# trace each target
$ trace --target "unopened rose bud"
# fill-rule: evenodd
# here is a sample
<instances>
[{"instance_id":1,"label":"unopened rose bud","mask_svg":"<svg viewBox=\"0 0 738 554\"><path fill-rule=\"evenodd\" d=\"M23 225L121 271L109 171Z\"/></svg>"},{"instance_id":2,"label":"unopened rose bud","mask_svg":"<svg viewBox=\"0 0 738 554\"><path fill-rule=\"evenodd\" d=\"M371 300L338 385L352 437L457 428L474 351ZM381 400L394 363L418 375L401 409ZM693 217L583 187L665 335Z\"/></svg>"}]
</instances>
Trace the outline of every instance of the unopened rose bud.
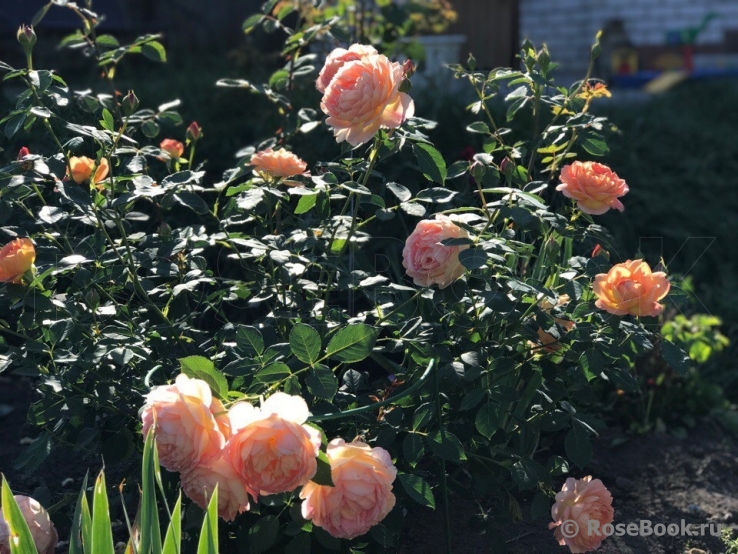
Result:
<instances>
[{"instance_id":1,"label":"unopened rose bud","mask_svg":"<svg viewBox=\"0 0 738 554\"><path fill-rule=\"evenodd\" d=\"M27 25L21 25L18 30L17 35L17 39L19 43L23 46L24 50L28 53L32 50L37 41L36 35L32 27Z\"/></svg>"},{"instance_id":2,"label":"unopened rose bud","mask_svg":"<svg viewBox=\"0 0 738 554\"><path fill-rule=\"evenodd\" d=\"M172 228L165 222L162 222L159 227L158 232L161 238L167 238L171 237Z\"/></svg>"},{"instance_id":3,"label":"unopened rose bud","mask_svg":"<svg viewBox=\"0 0 738 554\"><path fill-rule=\"evenodd\" d=\"M89 305L95 307L99 305L100 300L100 296L97 291L93 289L88 291L85 295L86 300Z\"/></svg>"},{"instance_id":4,"label":"unopened rose bud","mask_svg":"<svg viewBox=\"0 0 738 554\"><path fill-rule=\"evenodd\" d=\"M17 157L17 161L22 162L21 167L24 171L32 170L33 166L33 161L23 161L25 157L30 155L30 150L25 146L20 149Z\"/></svg>"},{"instance_id":5,"label":"unopened rose bud","mask_svg":"<svg viewBox=\"0 0 738 554\"><path fill-rule=\"evenodd\" d=\"M594 248L591 255L592 258L599 256L597 255L601 255L604 257L608 260L610 259L610 253L606 250L599 244L597 244Z\"/></svg>"},{"instance_id":6,"label":"unopened rose bud","mask_svg":"<svg viewBox=\"0 0 738 554\"><path fill-rule=\"evenodd\" d=\"M506 173L508 167L512 162L507 157L502 160L502 161L500 165L500 170L502 173Z\"/></svg>"},{"instance_id":7,"label":"unopened rose bud","mask_svg":"<svg viewBox=\"0 0 738 554\"><path fill-rule=\"evenodd\" d=\"M403 64L403 68L404 76L407 78L411 77L415 72L416 70L415 64L411 61L413 60L407 59Z\"/></svg>"},{"instance_id":8,"label":"unopened rose bud","mask_svg":"<svg viewBox=\"0 0 738 554\"><path fill-rule=\"evenodd\" d=\"M471 165L470 172L473 177L477 182L481 182L482 179L486 172L486 167L480 161L476 161Z\"/></svg>"},{"instance_id":9,"label":"unopened rose bud","mask_svg":"<svg viewBox=\"0 0 738 554\"><path fill-rule=\"evenodd\" d=\"M132 114L138 109L139 105L139 101L132 89L121 101L121 105L124 113L126 116L130 116Z\"/></svg>"},{"instance_id":10,"label":"unopened rose bud","mask_svg":"<svg viewBox=\"0 0 738 554\"><path fill-rule=\"evenodd\" d=\"M193 122L187 127L186 134L186 138L191 141L194 142L198 141L202 135L202 130L197 122Z\"/></svg>"}]
</instances>

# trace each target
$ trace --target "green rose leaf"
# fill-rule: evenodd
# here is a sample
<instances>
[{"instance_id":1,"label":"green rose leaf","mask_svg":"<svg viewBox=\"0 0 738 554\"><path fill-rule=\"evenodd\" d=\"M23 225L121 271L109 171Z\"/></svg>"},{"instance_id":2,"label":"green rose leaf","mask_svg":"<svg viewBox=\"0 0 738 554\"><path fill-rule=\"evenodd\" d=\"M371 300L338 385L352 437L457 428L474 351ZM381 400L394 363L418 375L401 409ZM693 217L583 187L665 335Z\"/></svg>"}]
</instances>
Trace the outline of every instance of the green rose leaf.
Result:
<instances>
[{"instance_id":1,"label":"green rose leaf","mask_svg":"<svg viewBox=\"0 0 738 554\"><path fill-rule=\"evenodd\" d=\"M289 342L292 353L301 361L312 366L319 359L321 347L321 338L318 332L312 326L302 323L298 323L292 329L289 336Z\"/></svg>"},{"instance_id":2,"label":"green rose leaf","mask_svg":"<svg viewBox=\"0 0 738 554\"><path fill-rule=\"evenodd\" d=\"M422 173L428 180L443 184L447 175L447 169L445 161L439 151L431 145L423 143L417 143L413 145L413 151L415 155Z\"/></svg>"},{"instance_id":3,"label":"green rose leaf","mask_svg":"<svg viewBox=\"0 0 738 554\"><path fill-rule=\"evenodd\" d=\"M397 478L405 491L413 500L424 506L435 509L435 502L431 487L425 480L418 476L413 474L398 474Z\"/></svg>"},{"instance_id":4,"label":"green rose leaf","mask_svg":"<svg viewBox=\"0 0 738 554\"><path fill-rule=\"evenodd\" d=\"M371 353L376 341L378 330L366 324L353 324L341 329L333 336L328 345L326 351L327 356L348 363L358 362L368 357Z\"/></svg>"},{"instance_id":5,"label":"green rose leaf","mask_svg":"<svg viewBox=\"0 0 738 554\"><path fill-rule=\"evenodd\" d=\"M196 378L205 381L211 388L215 394L221 398L226 398L228 393L228 384L226 378L215 367L213 363L210 359L200 356L190 356L188 357L179 359L182 373L191 378Z\"/></svg>"}]
</instances>

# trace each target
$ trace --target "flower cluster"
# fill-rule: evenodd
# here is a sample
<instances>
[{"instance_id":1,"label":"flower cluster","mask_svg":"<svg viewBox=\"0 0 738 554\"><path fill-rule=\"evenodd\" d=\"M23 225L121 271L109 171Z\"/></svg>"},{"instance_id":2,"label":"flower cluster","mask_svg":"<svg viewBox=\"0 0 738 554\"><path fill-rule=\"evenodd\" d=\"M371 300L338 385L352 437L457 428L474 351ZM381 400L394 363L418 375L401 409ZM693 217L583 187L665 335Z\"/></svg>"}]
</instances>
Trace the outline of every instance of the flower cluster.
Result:
<instances>
[{"instance_id":1,"label":"flower cluster","mask_svg":"<svg viewBox=\"0 0 738 554\"><path fill-rule=\"evenodd\" d=\"M32 539L39 554L53 554L57 545L58 537L56 530L50 519L46 510L34 499L30 497L21 495L15 495L14 498L29 528ZM0 554L11 554L11 542L10 530L3 515L2 509L0 509Z\"/></svg>"},{"instance_id":2,"label":"flower cluster","mask_svg":"<svg viewBox=\"0 0 738 554\"><path fill-rule=\"evenodd\" d=\"M236 403L228 410L214 397L207 382L182 375L177 376L174 384L154 387L147 396L142 415L144 435L153 429L161 465L170 471L181 473L182 488L187 496L203 508L217 485L219 515L228 522L250 508L250 499L258 500L259 496L291 492L302 486L303 516L339 538L352 538L365 533L384 518L396 503L392 488L396 470L388 453L382 448L372 448L360 441L347 443L342 439L334 439L327 447L334 487L310 482L316 473L322 438L320 430L306 423L310 414L306 401L300 397L278 392L266 399L259 408L245 402Z\"/></svg>"}]
</instances>

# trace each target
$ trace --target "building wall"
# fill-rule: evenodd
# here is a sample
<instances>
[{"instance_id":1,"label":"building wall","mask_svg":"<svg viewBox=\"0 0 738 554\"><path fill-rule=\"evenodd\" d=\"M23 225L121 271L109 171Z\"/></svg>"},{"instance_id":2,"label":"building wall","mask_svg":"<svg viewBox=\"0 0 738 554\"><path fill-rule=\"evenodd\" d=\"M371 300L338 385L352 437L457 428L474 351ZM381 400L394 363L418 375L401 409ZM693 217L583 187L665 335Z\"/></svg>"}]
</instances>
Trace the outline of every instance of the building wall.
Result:
<instances>
[{"instance_id":1,"label":"building wall","mask_svg":"<svg viewBox=\"0 0 738 554\"><path fill-rule=\"evenodd\" d=\"M627 33L635 46L665 45L667 31L696 26L708 12L716 12L720 16L711 21L697 40L698 44L723 43L725 31L738 29L738 0L520 0L520 39L529 38L537 46L545 42L548 46L553 59L561 64L561 71L567 74L584 74L588 61L589 49L596 33L609 20L622 18Z\"/></svg>"}]
</instances>

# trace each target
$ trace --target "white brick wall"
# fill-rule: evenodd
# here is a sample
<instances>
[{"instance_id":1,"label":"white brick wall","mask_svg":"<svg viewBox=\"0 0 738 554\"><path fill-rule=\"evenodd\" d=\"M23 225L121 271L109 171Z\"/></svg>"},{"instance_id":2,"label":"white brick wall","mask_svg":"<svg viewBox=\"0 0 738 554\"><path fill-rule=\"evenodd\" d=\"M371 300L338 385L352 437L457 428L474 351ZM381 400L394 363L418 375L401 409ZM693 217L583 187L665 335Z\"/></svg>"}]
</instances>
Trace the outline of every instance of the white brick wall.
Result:
<instances>
[{"instance_id":1,"label":"white brick wall","mask_svg":"<svg viewBox=\"0 0 738 554\"><path fill-rule=\"evenodd\" d=\"M535 45L547 44L554 60L560 62L562 72L583 75L587 65L589 48L597 31L610 19L622 19L626 30L634 45L654 45L665 44L667 31L696 26L709 11L718 13L719 17L712 20L697 39L698 43L721 43L726 29L738 30L738 0L520 0L520 37L532 40Z\"/></svg>"}]
</instances>

